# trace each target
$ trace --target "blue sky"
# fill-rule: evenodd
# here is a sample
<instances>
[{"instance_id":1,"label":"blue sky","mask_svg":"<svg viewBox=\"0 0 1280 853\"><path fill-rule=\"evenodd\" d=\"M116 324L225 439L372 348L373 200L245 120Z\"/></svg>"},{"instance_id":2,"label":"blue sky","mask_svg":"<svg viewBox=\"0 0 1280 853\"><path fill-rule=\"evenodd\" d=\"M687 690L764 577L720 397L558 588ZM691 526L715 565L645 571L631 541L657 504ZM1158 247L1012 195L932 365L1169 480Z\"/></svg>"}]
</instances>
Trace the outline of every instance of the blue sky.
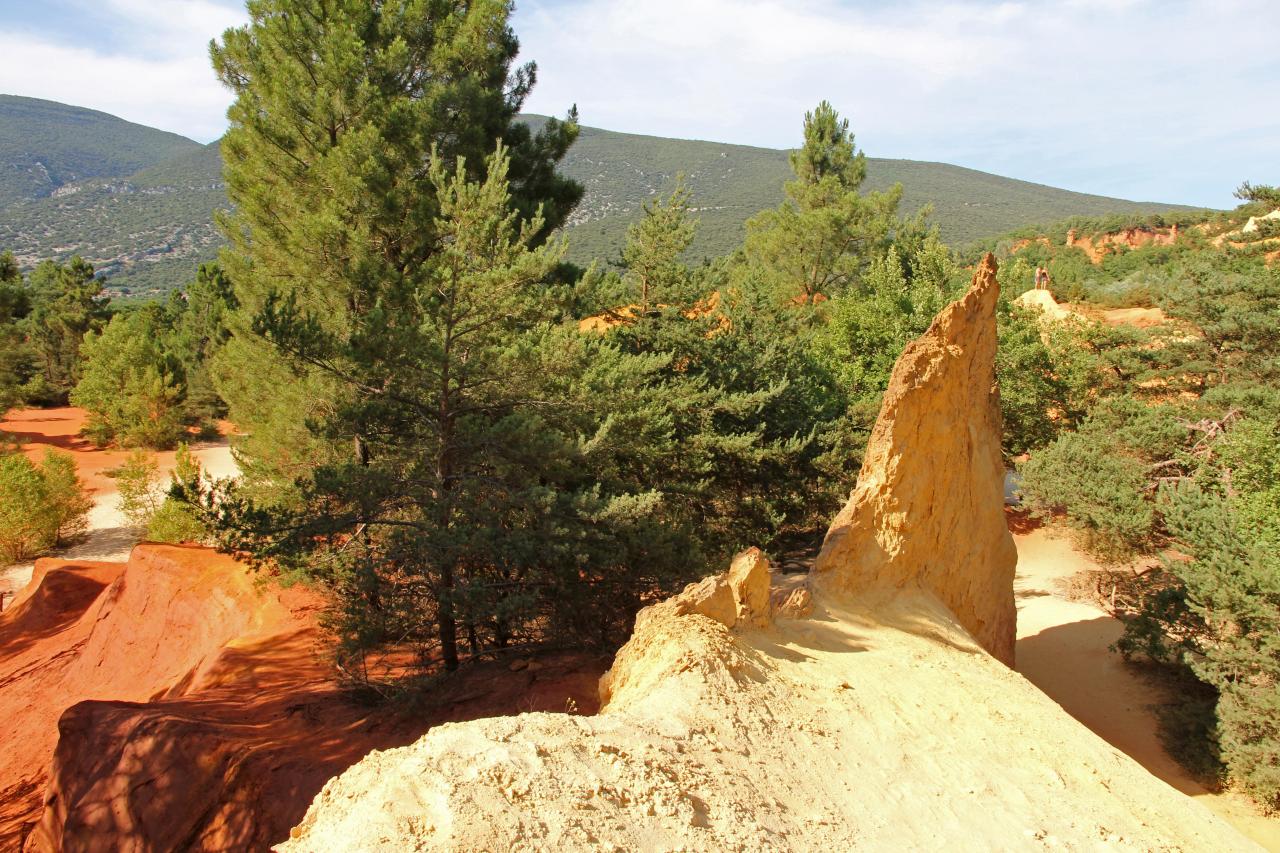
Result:
<instances>
[{"instance_id":1,"label":"blue sky","mask_svg":"<svg viewBox=\"0 0 1280 853\"><path fill-rule=\"evenodd\" d=\"M873 156L938 160L1071 189L1121 197L1226 207L1235 204L1230 192L1243 180L1280 184L1280 3L1275 0L1061 0L1057 2L983 2L975 0L522 0L513 21L526 57L539 63L539 85L526 107L531 111L558 114L577 102L586 124L617 130L780 147L797 144L803 112L825 97L850 119L860 146ZM213 79L205 53L209 39L244 19L242 5L232 0L0 0L0 92L78 103L208 142L222 133L228 96Z\"/></svg>"}]
</instances>

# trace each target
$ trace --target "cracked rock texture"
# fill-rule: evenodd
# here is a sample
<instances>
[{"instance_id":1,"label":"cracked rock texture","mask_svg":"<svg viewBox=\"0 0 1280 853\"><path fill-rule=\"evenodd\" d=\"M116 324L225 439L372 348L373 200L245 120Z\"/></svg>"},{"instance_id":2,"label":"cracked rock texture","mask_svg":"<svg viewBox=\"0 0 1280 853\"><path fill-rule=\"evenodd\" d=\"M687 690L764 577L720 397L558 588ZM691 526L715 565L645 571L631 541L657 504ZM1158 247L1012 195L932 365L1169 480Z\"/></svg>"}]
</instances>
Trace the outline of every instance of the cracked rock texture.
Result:
<instances>
[{"instance_id":1,"label":"cracked rock texture","mask_svg":"<svg viewBox=\"0 0 1280 853\"><path fill-rule=\"evenodd\" d=\"M879 589L919 589L936 596L995 658L1013 666L1017 615L1012 585L1018 556L1003 513L1004 466L1002 461L1000 404L995 379L997 281L994 257L986 255L967 294L941 311L925 334L909 344L895 365L853 495L832 523L814 568L816 586L851 595Z\"/></svg>"}]
</instances>

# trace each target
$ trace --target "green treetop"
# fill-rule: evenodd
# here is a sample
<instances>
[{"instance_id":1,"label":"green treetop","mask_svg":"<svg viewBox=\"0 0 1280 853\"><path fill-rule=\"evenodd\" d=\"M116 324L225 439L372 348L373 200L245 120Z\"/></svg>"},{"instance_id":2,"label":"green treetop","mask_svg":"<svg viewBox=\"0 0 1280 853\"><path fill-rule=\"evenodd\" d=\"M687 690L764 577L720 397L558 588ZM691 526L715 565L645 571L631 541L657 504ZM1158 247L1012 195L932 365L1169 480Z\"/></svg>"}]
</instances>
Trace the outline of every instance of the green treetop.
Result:
<instances>
[{"instance_id":1,"label":"green treetop","mask_svg":"<svg viewBox=\"0 0 1280 853\"><path fill-rule=\"evenodd\" d=\"M642 312L648 311L651 305L687 301L700 295L688 293L689 271L680 258L692 243L698 224L688 216L690 195L680 175L675 189L667 199L656 199L643 205L644 216L629 226L622 257L627 273L624 280L632 287L632 296L638 303Z\"/></svg>"},{"instance_id":2,"label":"green treetop","mask_svg":"<svg viewBox=\"0 0 1280 853\"><path fill-rule=\"evenodd\" d=\"M35 402L64 405L71 390L78 381L81 367L81 346L87 333L101 328L108 316L106 299L100 298L101 282L95 277L93 266L74 256L66 265L45 260L28 275L28 287L33 308L25 321L29 339L35 354L39 372L28 392Z\"/></svg>"},{"instance_id":3,"label":"green treetop","mask_svg":"<svg viewBox=\"0 0 1280 853\"><path fill-rule=\"evenodd\" d=\"M563 221L581 195L581 187L557 174L554 167L577 135L576 120L550 122L536 136L515 119L536 78L534 65L513 66L519 45L508 24L512 4L503 0L390 0L374 4L359 0L251 0L248 25L228 31L210 50L219 79L236 94L223 147L228 194L236 210L221 223L231 244L221 261L241 306L229 322L236 335L216 361L215 382L232 418L247 434L240 447L251 482L287 485L351 443L353 434L320 436L303 425L306 416L330 414L348 391L329 373L285 362L279 350L254 332L254 319L270 304L290 304L314 317L325 333L354 341L416 290L448 238L438 230L440 204L428 170L433 151L441 162L464 161L468 179L481 181L496 140L504 140L513 205L527 219L542 211L536 243Z\"/></svg>"},{"instance_id":4,"label":"green treetop","mask_svg":"<svg viewBox=\"0 0 1280 853\"><path fill-rule=\"evenodd\" d=\"M803 146L790 157L795 179L786 184L787 199L778 208L762 212L748 222L744 251L749 267L756 276L783 299L811 303L819 296L832 297L856 285L872 259L884 252L897 226L897 210L903 189L898 185L885 192L859 193L866 174L865 155L857 151L848 125L825 100L805 118Z\"/></svg>"}]
</instances>

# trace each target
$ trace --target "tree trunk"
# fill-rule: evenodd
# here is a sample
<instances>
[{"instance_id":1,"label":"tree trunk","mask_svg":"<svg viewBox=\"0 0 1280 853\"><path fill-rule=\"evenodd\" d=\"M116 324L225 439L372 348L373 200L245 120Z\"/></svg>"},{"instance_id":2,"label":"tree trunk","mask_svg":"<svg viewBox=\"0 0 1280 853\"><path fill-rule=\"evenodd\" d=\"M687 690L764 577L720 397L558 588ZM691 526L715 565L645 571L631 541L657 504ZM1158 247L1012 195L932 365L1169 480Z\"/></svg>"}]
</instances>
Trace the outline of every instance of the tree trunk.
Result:
<instances>
[{"instance_id":1,"label":"tree trunk","mask_svg":"<svg viewBox=\"0 0 1280 853\"><path fill-rule=\"evenodd\" d=\"M440 591L437 596L439 638L441 643L442 660L446 671L451 672L458 670L459 663L457 645L457 626L452 602L453 580L453 568L449 566L442 569Z\"/></svg>"}]
</instances>

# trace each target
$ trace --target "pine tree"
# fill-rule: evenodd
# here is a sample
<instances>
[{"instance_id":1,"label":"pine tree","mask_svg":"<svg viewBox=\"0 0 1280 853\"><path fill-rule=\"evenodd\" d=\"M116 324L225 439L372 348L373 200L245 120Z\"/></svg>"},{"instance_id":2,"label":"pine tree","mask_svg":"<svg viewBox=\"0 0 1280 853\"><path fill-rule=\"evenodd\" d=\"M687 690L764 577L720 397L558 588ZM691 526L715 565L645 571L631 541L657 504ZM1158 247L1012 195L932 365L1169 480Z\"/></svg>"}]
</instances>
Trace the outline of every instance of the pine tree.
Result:
<instances>
[{"instance_id":1,"label":"pine tree","mask_svg":"<svg viewBox=\"0 0 1280 853\"><path fill-rule=\"evenodd\" d=\"M683 176L679 176L674 190L667 199L656 199L643 205L643 216L628 228L627 239L621 258L628 273L623 280L630 285L642 313L648 311L653 304L666 304L689 301L698 296L687 291L689 273L680 258L691 244L698 224L689 217L689 202L691 195L684 183Z\"/></svg>"},{"instance_id":2,"label":"pine tree","mask_svg":"<svg viewBox=\"0 0 1280 853\"><path fill-rule=\"evenodd\" d=\"M542 210L537 242L562 222L581 195L581 187L555 173L554 166L577 136L576 113L566 122L550 121L536 136L516 117L537 76L533 64L512 68L519 46L507 23L512 5L504 0L454 0L367 2L360 0L252 0L249 25L229 31L210 50L219 79L236 94L223 147L228 194L236 209L222 223L231 245L221 260L240 306L229 321L235 335L214 362L215 386L246 435L239 447L249 480L264 494L287 502L294 482L308 477L315 466L347 454L358 437L355 424L326 434L307 428L306 418L325 419L340 409L351 387L317 368L287 362L254 325L266 308L287 303L315 317L325 333L354 341L415 291L445 238L434 229L440 207L427 169L433 150L444 163L463 157L469 178L480 181L496 140L505 140L513 203L527 220Z\"/></svg>"},{"instance_id":3,"label":"pine tree","mask_svg":"<svg viewBox=\"0 0 1280 853\"><path fill-rule=\"evenodd\" d=\"M819 297L833 297L857 285L871 260L885 252L898 224L897 211L903 189L899 184L884 192L860 193L866 174L865 155L857 150L847 120L841 120L832 106L824 101L804 119L804 145L790 156L794 179L786 184L787 199L778 208L762 212L748 222L744 253L753 274L782 298L812 305Z\"/></svg>"},{"instance_id":4,"label":"pine tree","mask_svg":"<svg viewBox=\"0 0 1280 853\"><path fill-rule=\"evenodd\" d=\"M185 384L182 366L171 351L172 320L162 306L150 305L136 311L114 316L101 334L90 332L83 343L83 362L80 379L70 395L71 402L86 409L90 415L85 432L102 446L116 440L125 446L172 447L184 433L186 421L183 403Z\"/></svg>"},{"instance_id":5,"label":"pine tree","mask_svg":"<svg viewBox=\"0 0 1280 853\"><path fill-rule=\"evenodd\" d=\"M246 483L205 502L227 542L336 586L343 609L338 622L353 652L392 638L436 643L445 669L457 668L464 646L473 653L555 627L581 632L617 622L683 553L662 530L662 496L644 489L620 462L635 434L615 431L646 399L622 392L623 383L654 368L656 360L630 359L561 323L568 292L554 282L564 246L545 242L582 192L553 168L577 133L573 114L533 135L515 116L534 79L533 66L511 69L517 49L506 2L319 2L264 0L250 4L250 26L228 32L212 52L219 76L237 95L224 148L229 195L237 208L224 222L232 245L221 263L236 289L231 338L216 358L215 380L235 422L249 434L239 445ZM643 546L651 570L630 570ZM608 588L586 609L584 594Z\"/></svg>"},{"instance_id":6,"label":"pine tree","mask_svg":"<svg viewBox=\"0 0 1280 853\"><path fill-rule=\"evenodd\" d=\"M672 452L666 453L666 437L655 437L647 451L661 462L647 472L647 482L661 484L673 509L689 526L689 539L697 542L697 553L714 562L749 544L768 545L785 529L805 526L825 508L814 487L815 432L836 413L828 403L837 397L826 372L810 356L807 335L793 324L793 312L754 291L733 286L725 263L691 269L679 259L694 237L697 223L688 216L690 196L680 181L669 198L645 205L644 216L629 229L625 249L623 282L631 284L630 298L640 300L641 313L614 327L608 338L634 356L667 358L646 386L653 395L655 422L668 425Z\"/></svg>"},{"instance_id":7,"label":"pine tree","mask_svg":"<svg viewBox=\"0 0 1280 853\"><path fill-rule=\"evenodd\" d=\"M34 369L33 360L21 322L31 310L30 298L13 255L7 251L0 254L0 416L22 398L21 388Z\"/></svg>"},{"instance_id":8,"label":"pine tree","mask_svg":"<svg viewBox=\"0 0 1280 853\"><path fill-rule=\"evenodd\" d=\"M217 264L210 263L199 266L196 278L181 291L171 295L168 312L174 319L174 328L167 347L182 366L186 384L184 407L188 421L207 424L210 420L226 415L226 404L217 393L212 376L212 364L231 335L228 325L230 314L239 306L230 281Z\"/></svg>"},{"instance_id":9,"label":"pine tree","mask_svg":"<svg viewBox=\"0 0 1280 853\"><path fill-rule=\"evenodd\" d=\"M27 285L33 307L25 321L25 329L34 351L39 371L36 384L30 391L36 402L48 404L65 404L71 390L79 380L81 361L81 346L87 333L102 328L108 318L107 301L100 297L101 284L95 276L93 266L74 256L66 265L45 260L29 275Z\"/></svg>"}]
</instances>

